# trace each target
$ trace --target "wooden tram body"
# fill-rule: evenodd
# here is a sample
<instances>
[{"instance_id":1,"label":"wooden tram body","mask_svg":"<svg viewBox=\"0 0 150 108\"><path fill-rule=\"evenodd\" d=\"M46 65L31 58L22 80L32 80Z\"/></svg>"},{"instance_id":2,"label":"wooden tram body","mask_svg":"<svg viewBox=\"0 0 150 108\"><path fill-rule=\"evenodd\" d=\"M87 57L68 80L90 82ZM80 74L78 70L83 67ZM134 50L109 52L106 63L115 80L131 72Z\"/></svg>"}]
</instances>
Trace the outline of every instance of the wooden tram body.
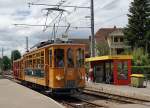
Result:
<instances>
[{"instance_id":1,"label":"wooden tram body","mask_svg":"<svg viewBox=\"0 0 150 108\"><path fill-rule=\"evenodd\" d=\"M84 63L85 53L84 55L85 49L85 45L81 44L63 43L52 43L54 44L47 45L24 54L22 58L13 62L13 70L14 78L22 81L23 82L27 82L31 84L43 87L55 92L56 91L67 91L71 92L71 90L76 90L84 88L85 84L85 70Z\"/></svg>"}]
</instances>

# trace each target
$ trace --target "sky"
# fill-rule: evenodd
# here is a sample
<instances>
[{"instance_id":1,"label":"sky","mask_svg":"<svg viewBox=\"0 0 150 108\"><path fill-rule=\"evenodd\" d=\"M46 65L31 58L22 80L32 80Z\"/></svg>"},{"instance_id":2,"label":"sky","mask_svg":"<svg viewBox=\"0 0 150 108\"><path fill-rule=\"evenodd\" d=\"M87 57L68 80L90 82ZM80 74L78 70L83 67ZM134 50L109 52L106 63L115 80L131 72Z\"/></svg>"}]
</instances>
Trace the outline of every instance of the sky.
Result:
<instances>
[{"instance_id":1,"label":"sky","mask_svg":"<svg viewBox=\"0 0 150 108\"><path fill-rule=\"evenodd\" d=\"M55 22L57 25L59 21L59 17L55 18L61 13L57 12L52 12L50 11L46 22L46 15L47 11L46 8L51 8L53 7L34 5L29 6L28 3L43 4L57 4L62 2L63 1L63 5L81 6L88 7L90 6L90 0L5 0L0 0L0 47L5 49L4 50L4 55L10 56L11 51L17 49L23 54L25 52L26 48L26 42L25 37L28 36L29 38L29 47L31 47L35 44L39 42L51 39L52 33L52 28L48 28L44 30L44 27L40 26L36 27L22 26L16 26L13 24L22 24L43 25L45 24L53 26ZM103 28L107 28L114 27L114 25L118 27L124 27L128 24L128 20L127 16L129 7L132 0L94 0L95 23L95 33L98 29ZM67 26L69 24L73 27L90 27L90 18L87 16L90 16L90 9L66 8L67 7L63 8L65 10L62 15L59 25L63 26ZM70 38L87 38L90 34L90 29L88 28L81 28L83 29L75 28L69 28L68 32L67 32ZM66 28L58 28L56 36L61 37L65 32ZM0 52L1 54L1 49Z\"/></svg>"}]
</instances>

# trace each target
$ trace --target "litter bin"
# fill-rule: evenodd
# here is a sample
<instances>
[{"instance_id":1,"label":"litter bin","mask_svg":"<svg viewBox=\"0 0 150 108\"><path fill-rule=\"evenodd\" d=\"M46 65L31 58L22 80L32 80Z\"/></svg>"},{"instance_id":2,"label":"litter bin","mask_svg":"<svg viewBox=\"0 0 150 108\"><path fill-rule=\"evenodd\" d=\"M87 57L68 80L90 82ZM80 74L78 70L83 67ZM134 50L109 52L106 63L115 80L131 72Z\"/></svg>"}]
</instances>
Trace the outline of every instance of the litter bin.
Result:
<instances>
[{"instance_id":1,"label":"litter bin","mask_svg":"<svg viewBox=\"0 0 150 108\"><path fill-rule=\"evenodd\" d=\"M144 87L143 82L144 84L144 78L145 78L143 74L132 74L131 77L131 86L139 88L142 87Z\"/></svg>"}]
</instances>

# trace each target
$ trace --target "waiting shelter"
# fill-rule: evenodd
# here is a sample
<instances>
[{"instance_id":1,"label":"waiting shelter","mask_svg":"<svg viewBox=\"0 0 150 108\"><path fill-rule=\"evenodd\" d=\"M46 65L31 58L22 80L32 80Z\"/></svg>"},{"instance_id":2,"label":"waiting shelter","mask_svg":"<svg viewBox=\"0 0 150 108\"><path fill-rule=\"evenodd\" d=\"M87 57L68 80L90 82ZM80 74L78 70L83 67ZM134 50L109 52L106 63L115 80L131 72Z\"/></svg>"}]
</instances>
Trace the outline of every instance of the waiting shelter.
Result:
<instances>
[{"instance_id":1,"label":"waiting shelter","mask_svg":"<svg viewBox=\"0 0 150 108\"><path fill-rule=\"evenodd\" d=\"M85 61L90 63L91 68L93 71L93 76L94 82L99 83L105 83L119 85L126 85L130 84L131 80L130 74L131 75L132 56L130 55L113 55L111 56L102 56L87 58Z\"/></svg>"}]
</instances>

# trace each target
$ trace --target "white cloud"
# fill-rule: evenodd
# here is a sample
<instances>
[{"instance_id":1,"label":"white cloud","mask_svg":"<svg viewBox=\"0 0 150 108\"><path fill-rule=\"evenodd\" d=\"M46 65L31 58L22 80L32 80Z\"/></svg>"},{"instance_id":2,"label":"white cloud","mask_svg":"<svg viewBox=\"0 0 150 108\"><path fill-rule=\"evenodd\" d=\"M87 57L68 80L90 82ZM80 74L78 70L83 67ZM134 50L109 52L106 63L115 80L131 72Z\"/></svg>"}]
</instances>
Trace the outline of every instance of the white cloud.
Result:
<instances>
[{"instance_id":1,"label":"white cloud","mask_svg":"<svg viewBox=\"0 0 150 108\"><path fill-rule=\"evenodd\" d=\"M38 24L44 24L45 20L44 12L40 11L44 8L48 8L44 6L32 6L29 8L27 2L42 3L55 4L62 0L0 0L0 46L8 50L6 50L5 54L10 55L11 50L15 49L19 49L22 52L26 51L25 50L25 37L29 35L29 39L30 47L34 44L40 41L45 40L49 38L51 34L51 28L50 28L45 32L42 31L43 27L16 27L12 25L15 23ZM94 0L95 4L95 26L96 30L100 28L101 27L112 27L116 25L120 27L124 27L127 23L127 17L125 14L129 13L128 12L129 5L132 0ZM73 26L90 26L90 20L85 18L85 16L89 16L90 14L90 10L88 9L80 9L71 8L73 9L68 8L64 8L69 11L69 14L65 14L66 18L71 24ZM69 33L73 37L88 37L90 34L90 30L88 29L71 29ZM63 4L65 5L88 6L90 5L90 0L89 0L65 0L68 1ZM57 34L61 35L65 29L60 28ZM61 25L66 25L66 23L64 23L65 19L65 17L61 23ZM49 19L55 16L51 15L49 18L48 22L50 23L51 19Z\"/></svg>"}]
</instances>

